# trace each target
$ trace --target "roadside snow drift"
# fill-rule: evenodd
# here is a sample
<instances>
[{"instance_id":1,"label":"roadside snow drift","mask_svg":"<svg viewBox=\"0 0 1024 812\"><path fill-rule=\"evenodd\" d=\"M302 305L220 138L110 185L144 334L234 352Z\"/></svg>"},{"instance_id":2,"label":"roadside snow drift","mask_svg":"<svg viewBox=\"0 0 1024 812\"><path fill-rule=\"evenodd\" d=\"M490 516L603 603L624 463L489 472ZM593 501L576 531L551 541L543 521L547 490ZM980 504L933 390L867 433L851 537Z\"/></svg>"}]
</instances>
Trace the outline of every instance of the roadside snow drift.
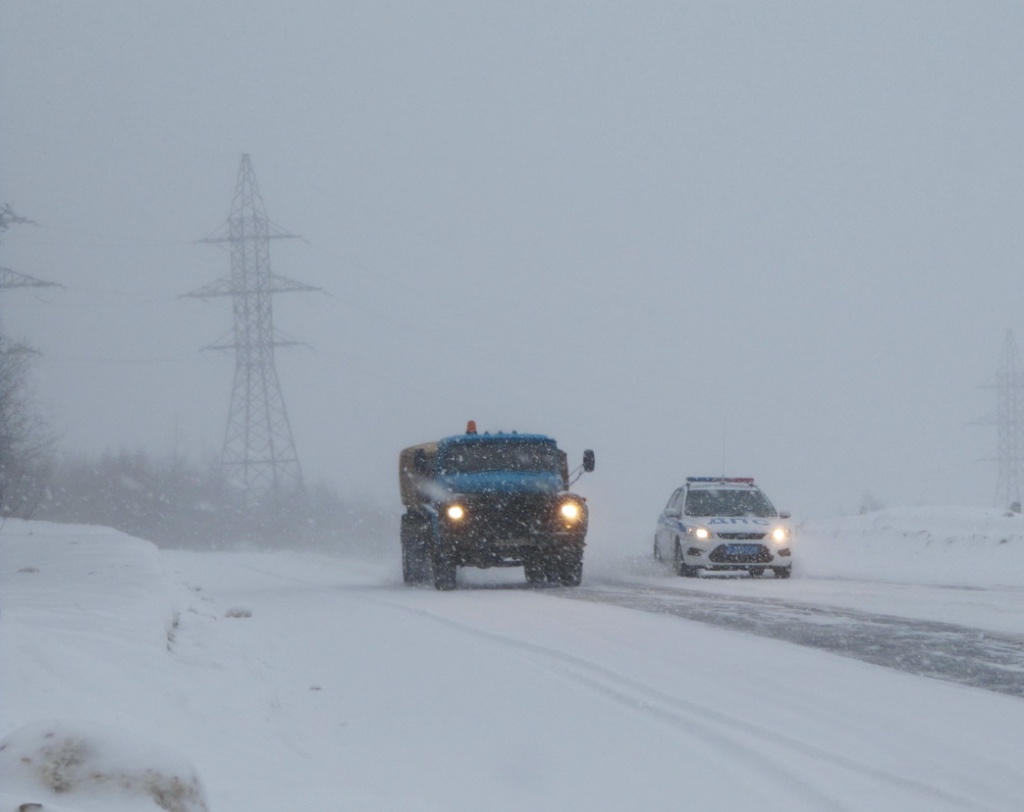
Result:
<instances>
[{"instance_id":1,"label":"roadside snow drift","mask_svg":"<svg viewBox=\"0 0 1024 812\"><path fill-rule=\"evenodd\" d=\"M200 780L187 760L178 754L145 740L139 740L104 725L54 720L26 725L0 740L0 785L4 798L21 799L17 805L41 803L43 810L71 808L85 812L142 812L146 810L165 810L169 812L207 812L208 808Z\"/></svg>"},{"instance_id":2,"label":"roadside snow drift","mask_svg":"<svg viewBox=\"0 0 1024 812\"><path fill-rule=\"evenodd\" d=\"M1024 515L991 509L937 507L887 509L862 515L836 519L808 521L799 528L794 545L795 571L804 576L847 578L933 584L1024 587Z\"/></svg>"}]
</instances>

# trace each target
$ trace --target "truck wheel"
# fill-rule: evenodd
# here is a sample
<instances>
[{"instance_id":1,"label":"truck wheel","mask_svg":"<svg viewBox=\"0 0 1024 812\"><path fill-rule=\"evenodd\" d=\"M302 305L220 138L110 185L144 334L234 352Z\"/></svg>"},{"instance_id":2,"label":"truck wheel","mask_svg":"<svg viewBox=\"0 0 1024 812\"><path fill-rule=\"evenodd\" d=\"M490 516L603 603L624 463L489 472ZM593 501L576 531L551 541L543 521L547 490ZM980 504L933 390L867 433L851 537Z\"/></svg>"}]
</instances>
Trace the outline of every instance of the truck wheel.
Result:
<instances>
[{"instance_id":1,"label":"truck wheel","mask_svg":"<svg viewBox=\"0 0 1024 812\"><path fill-rule=\"evenodd\" d=\"M402 566L403 582L407 585L412 585L416 583L415 570L411 555L407 545L403 543L402 548Z\"/></svg>"},{"instance_id":2,"label":"truck wheel","mask_svg":"<svg viewBox=\"0 0 1024 812\"><path fill-rule=\"evenodd\" d=\"M572 587L579 586L582 578L583 556L582 550L566 551L556 559L557 581L563 586Z\"/></svg>"},{"instance_id":3,"label":"truck wheel","mask_svg":"<svg viewBox=\"0 0 1024 812\"><path fill-rule=\"evenodd\" d=\"M421 517L407 513L402 516L401 525L401 542L403 579L406 584L418 584L427 580L429 573L429 561L427 555L426 540L424 536L426 525Z\"/></svg>"},{"instance_id":4,"label":"truck wheel","mask_svg":"<svg viewBox=\"0 0 1024 812\"><path fill-rule=\"evenodd\" d=\"M405 584L410 585L421 584L426 580L428 563L425 549L421 542L408 542L402 544L402 559L403 579Z\"/></svg>"},{"instance_id":5,"label":"truck wheel","mask_svg":"<svg viewBox=\"0 0 1024 812\"><path fill-rule=\"evenodd\" d=\"M447 591L455 589L457 565L451 551L439 548L434 551L432 559L432 564L434 585L437 590Z\"/></svg>"},{"instance_id":6,"label":"truck wheel","mask_svg":"<svg viewBox=\"0 0 1024 812\"><path fill-rule=\"evenodd\" d=\"M531 584L536 584L541 583L547 580L546 573L543 561L533 556L524 559L524 571L527 582Z\"/></svg>"}]
</instances>

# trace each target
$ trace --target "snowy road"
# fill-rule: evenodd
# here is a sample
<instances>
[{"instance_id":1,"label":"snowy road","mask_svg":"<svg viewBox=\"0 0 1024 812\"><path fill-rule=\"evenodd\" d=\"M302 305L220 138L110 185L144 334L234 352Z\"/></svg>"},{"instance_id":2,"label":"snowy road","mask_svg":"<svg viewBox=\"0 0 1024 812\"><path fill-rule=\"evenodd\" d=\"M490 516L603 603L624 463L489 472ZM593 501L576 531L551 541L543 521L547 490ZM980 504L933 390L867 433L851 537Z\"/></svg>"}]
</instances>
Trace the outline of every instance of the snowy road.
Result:
<instances>
[{"instance_id":1,"label":"snowy road","mask_svg":"<svg viewBox=\"0 0 1024 812\"><path fill-rule=\"evenodd\" d=\"M521 571L461 571L459 591L403 587L397 561L363 562L312 554L163 552L120 535L55 526L9 527L0 553L0 695L0 731L5 735L45 718L106 725L186 756L201 776L214 812L265 810L624 810L760 810L861 812L1019 809L1024 778L1024 701L1018 696L917 675L918 668L884 667L742 628L755 616L761 631L827 635L845 629L851 641L874 627L932 634L954 614L968 627L1009 638L1018 592L798 578L689 581L639 566L603 567L599 555L580 590L524 588ZM65 794L41 799L61 812L142 809L88 793ZM0 812L41 800L35 787L0 777Z\"/></svg>"},{"instance_id":2,"label":"snowy road","mask_svg":"<svg viewBox=\"0 0 1024 812\"><path fill-rule=\"evenodd\" d=\"M882 669L808 648L679 618L671 607L696 603L700 590L793 589L793 582L703 582L688 590L671 578L654 578L641 588L596 584L580 590L525 589L517 572L467 571L456 594L402 587L394 568L285 556L227 556L211 569L218 557L165 553L202 597L197 618L182 621L176 651L183 656L207 634L225 635L215 650L229 653L244 633L242 657L265 692L276 736L317 765L307 784L318 798L326 777L358 790L364 808L530 809L678 809L681 795L705 809L731 810L756 803L760 809L871 810L1017 809L1023 768L1017 759L1024 713L1020 700ZM714 598L714 615L739 617L775 598ZM780 600L776 622L801 627L814 613ZM657 602L632 612L604 601L645 599ZM824 626L852 625L829 609ZM213 617L252 613L233 627Z\"/></svg>"}]
</instances>

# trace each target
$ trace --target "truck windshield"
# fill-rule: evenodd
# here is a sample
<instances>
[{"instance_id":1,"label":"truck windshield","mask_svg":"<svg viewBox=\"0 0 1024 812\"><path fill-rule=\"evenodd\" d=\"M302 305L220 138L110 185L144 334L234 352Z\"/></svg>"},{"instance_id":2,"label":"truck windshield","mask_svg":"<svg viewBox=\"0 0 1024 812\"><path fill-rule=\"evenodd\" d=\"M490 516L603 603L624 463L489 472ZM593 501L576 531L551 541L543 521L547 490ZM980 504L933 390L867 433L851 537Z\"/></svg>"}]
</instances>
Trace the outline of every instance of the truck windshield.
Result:
<instances>
[{"instance_id":1,"label":"truck windshield","mask_svg":"<svg viewBox=\"0 0 1024 812\"><path fill-rule=\"evenodd\" d=\"M558 473L560 469L558 451L553 443L497 442L477 442L450 446L445 453L442 465L445 473L473 473L497 471L530 472L549 472Z\"/></svg>"},{"instance_id":2,"label":"truck windshield","mask_svg":"<svg viewBox=\"0 0 1024 812\"><path fill-rule=\"evenodd\" d=\"M703 489L688 491L685 504L685 516L711 517L715 516L728 517L741 517L745 516L764 517L776 517L777 512L764 494L757 490L742 490L724 489L720 490Z\"/></svg>"}]
</instances>

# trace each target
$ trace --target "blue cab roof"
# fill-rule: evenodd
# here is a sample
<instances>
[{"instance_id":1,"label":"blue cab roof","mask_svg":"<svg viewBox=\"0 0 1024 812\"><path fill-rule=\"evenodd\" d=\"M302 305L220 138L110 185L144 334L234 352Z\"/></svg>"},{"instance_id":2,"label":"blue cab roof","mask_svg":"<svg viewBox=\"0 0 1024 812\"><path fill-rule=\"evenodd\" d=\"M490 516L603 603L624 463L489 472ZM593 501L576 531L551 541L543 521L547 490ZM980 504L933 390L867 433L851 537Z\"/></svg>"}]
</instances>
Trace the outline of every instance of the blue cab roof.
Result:
<instances>
[{"instance_id":1,"label":"blue cab roof","mask_svg":"<svg viewBox=\"0 0 1024 812\"><path fill-rule=\"evenodd\" d=\"M469 444L493 442L508 442L512 441L525 442L538 442L556 444L555 439L549 436L538 434L527 434L515 432L498 432L496 433L461 434L443 438L438 442L438 446L458 443L463 444Z\"/></svg>"}]
</instances>

